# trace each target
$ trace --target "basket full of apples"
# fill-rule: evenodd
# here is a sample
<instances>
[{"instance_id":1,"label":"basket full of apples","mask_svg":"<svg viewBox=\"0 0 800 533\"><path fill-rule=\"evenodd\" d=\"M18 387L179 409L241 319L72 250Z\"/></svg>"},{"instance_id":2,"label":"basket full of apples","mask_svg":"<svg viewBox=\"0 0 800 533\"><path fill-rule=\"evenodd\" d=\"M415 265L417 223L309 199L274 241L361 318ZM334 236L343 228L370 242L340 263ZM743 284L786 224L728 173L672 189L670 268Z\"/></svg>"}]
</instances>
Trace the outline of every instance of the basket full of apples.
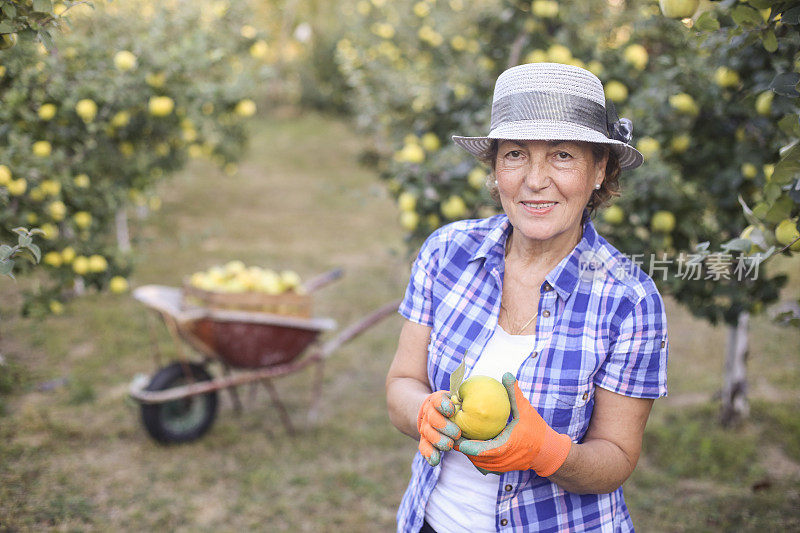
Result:
<instances>
[{"instance_id":1,"label":"basket full of apples","mask_svg":"<svg viewBox=\"0 0 800 533\"><path fill-rule=\"evenodd\" d=\"M277 271L257 266L247 266L241 261L235 260L222 265L215 265L206 270L193 273L184 283L183 292L185 306L198 306L216 309L269 313L308 318L312 315L311 296L302 285L300 276L292 270Z\"/></svg>"}]
</instances>

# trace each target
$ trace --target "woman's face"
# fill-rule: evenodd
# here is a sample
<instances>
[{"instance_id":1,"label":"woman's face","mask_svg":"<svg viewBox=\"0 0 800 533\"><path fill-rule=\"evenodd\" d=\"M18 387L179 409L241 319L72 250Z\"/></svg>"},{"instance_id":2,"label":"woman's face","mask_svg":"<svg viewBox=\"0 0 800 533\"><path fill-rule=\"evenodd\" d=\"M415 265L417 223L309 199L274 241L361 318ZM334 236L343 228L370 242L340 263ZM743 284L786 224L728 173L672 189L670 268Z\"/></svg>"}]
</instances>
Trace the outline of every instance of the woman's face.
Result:
<instances>
[{"instance_id":1,"label":"woman's face","mask_svg":"<svg viewBox=\"0 0 800 533\"><path fill-rule=\"evenodd\" d=\"M495 163L495 173L501 205L515 229L531 240L547 241L576 230L580 223L582 214L596 185L603 182L608 155L596 161L590 143L574 141L516 141L500 140Z\"/></svg>"}]
</instances>

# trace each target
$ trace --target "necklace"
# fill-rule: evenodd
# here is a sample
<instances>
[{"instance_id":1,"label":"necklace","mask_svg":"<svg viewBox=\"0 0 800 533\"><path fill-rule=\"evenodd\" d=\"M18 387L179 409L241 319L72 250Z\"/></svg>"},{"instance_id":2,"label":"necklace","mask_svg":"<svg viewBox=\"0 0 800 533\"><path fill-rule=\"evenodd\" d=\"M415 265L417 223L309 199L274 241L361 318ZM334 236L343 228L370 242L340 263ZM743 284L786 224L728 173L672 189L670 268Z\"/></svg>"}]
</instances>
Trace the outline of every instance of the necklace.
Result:
<instances>
[{"instance_id":1,"label":"necklace","mask_svg":"<svg viewBox=\"0 0 800 533\"><path fill-rule=\"evenodd\" d=\"M514 333L511 335L521 335L524 331L532 322L536 318L538 314L538 309L531 318L520 328ZM507 257L510 249L511 234L507 238L505 245L505 257ZM507 317L509 320L509 325L511 325L510 317L511 315L507 308L503 304L501 299L500 307L505 310Z\"/></svg>"},{"instance_id":2,"label":"necklace","mask_svg":"<svg viewBox=\"0 0 800 533\"><path fill-rule=\"evenodd\" d=\"M521 335L537 316L538 314L538 310L524 325L511 335ZM510 324L510 314L507 308L501 303L501 307L506 313L507 317L509 320L509 326Z\"/></svg>"}]
</instances>

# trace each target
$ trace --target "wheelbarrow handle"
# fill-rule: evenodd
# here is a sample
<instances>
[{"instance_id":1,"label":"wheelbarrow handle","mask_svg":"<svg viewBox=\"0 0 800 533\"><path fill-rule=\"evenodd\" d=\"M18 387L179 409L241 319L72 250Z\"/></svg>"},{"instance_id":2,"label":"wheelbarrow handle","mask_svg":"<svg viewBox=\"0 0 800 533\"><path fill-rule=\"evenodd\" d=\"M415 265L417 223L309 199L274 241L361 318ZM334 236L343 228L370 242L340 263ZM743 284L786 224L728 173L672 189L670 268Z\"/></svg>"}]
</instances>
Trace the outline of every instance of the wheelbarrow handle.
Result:
<instances>
[{"instance_id":1,"label":"wheelbarrow handle","mask_svg":"<svg viewBox=\"0 0 800 533\"><path fill-rule=\"evenodd\" d=\"M343 330L333 338L323 344L317 355L322 359L326 359L341 346L355 337L359 335L372 326L394 313L398 310L401 299L397 299L386 304L360 319Z\"/></svg>"},{"instance_id":2,"label":"wheelbarrow handle","mask_svg":"<svg viewBox=\"0 0 800 533\"><path fill-rule=\"evenodd\" d=\"M312 278L302 285L306 292L310 293L326 286L342 277L344 272L342 268L337 268L318 275Z\"/></svg>"}]
</instances>

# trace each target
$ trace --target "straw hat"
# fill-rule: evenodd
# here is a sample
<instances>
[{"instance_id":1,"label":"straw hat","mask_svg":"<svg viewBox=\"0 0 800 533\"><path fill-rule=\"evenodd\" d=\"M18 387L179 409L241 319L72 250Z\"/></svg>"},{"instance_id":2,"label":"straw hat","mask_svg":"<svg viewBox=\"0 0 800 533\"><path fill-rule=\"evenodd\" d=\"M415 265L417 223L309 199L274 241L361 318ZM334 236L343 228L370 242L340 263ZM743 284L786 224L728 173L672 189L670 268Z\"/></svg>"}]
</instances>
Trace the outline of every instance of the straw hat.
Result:
<instances>
[{"instance_id":1,"label":"straw hat","mask_svg":"<svg viewBox=\"0 0 800 533\"><path fill-rule=\"evenodd\" d=\"M601 81L591 72L575 66L553 63L531 63L513 67L503 72L497 79L493 98L490 131L487 137L474 137L452 136L453 141L480 159L488 157L493 139L521 140L571 140L607 144L617 154L622 170L637 168L643 161L643 155L630 145L633 127L630 120L618 118L612 102L606 101Z\"/></svg>"}]
</instances>

